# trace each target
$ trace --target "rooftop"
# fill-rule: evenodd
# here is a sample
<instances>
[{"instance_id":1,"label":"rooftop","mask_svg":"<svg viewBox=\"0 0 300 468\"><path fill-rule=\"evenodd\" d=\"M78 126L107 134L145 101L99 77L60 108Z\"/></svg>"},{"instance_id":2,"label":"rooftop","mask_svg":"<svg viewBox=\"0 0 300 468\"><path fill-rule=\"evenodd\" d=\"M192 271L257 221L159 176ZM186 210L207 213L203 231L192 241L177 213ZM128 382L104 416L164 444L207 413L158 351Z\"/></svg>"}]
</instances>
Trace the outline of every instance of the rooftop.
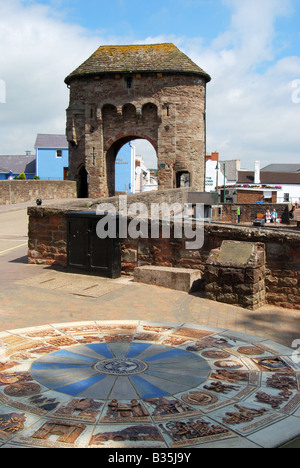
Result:
<instances>
[{"instance_id":1,"label":"rooftop","mask_svg":"<svg viewBox=\"0 0 300 468\"><path fill-rule=\"evenodd\" d=\"M208 83L211 79L210 76L183 53L172 43L166 43L162 44L142 45L101 46L90 57L64 80L68 85L74 78L83 77L89 75L95 75L111 73L145 72L162 72L193 74L200 75L205 78Z\"/></svg>"},{"instance_id":2,"label":"rooftop","mask_svg":"<svg viewBox=\"0 0 300 468\"><path fill-rule=\"evenodd\" d=\"M30 174L34 174L36 169L35 164L35 154L31 155L0 155L0 173L9 173L10 171L15 174L22 172Z\"/></svg>"},{"instance_id":3,"label":"rooftop","mask_svg":"<svg viewBox=\"0 0 300 468\"><path fill-rule=\"evenodd\" d=\"M264 171L273 172L300 172L300 163L295 164L293 163L273 163L261 169L261 171L266 172Z\"/></svg>"},{"instance_id":4,"label":"rooftop","mask_svg":"<svg viewBox=\"0 0 300 468\"><path fill-rule=\"evenodd\" d=\"M227 160L223 161L219 161L219 167L222 174L224 174L224 163L225 165L225 174L228 181L235 181L237 177L238 172L240 168L240 160Z\"/></svg>"},{"instance_id":5,"label":"rooftop","mask_svg":"<svg viewBox=\"0 0 300 468\"><path fill-rule=\"evenodd\" d=\"M48 148L67 149L68 147L68 143L65 135L57 134L38 134L36 140L35 144L35 148Z\"/></svg>"},{"instance_id":6,"label":"rooftop","mask_svg":"<svg viewBox=\"0 0 300 468\"><path fill-rule=\"evenodd\" d=\"M294 172L280 172L262 171L260 174L260 181L262 185L267 184L300 184L300 173ZM254 184L254 171L238 171L238 179L237 183Z\"/></svg>"}]
</instances>

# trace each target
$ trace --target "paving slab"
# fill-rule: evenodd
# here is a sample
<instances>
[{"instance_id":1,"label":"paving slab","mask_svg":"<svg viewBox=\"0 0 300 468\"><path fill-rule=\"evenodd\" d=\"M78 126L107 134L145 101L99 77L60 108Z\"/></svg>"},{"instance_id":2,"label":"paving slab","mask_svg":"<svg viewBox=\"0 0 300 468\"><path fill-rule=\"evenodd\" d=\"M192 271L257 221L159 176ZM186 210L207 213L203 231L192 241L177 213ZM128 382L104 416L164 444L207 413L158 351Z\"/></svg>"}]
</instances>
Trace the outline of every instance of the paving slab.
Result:
<instances>
[{"instance_id":1,"label":"paving slab","mask_svg":"<svg viewBox=\"0 0 300 468\"><path fill-rule=\"evenodd\" d=\"M66 271L60 271L52 270L41 273L37 276L27 278L17 281L16 284L30 289L35 288L43 290L61 292L77 296L81 296L94 298L98 298L114 291L125 287L132 280L130 277L126 277L112 281L108 279L95 276L91 276L82 274L73 274Z\"/></svg>"}]
</instances>

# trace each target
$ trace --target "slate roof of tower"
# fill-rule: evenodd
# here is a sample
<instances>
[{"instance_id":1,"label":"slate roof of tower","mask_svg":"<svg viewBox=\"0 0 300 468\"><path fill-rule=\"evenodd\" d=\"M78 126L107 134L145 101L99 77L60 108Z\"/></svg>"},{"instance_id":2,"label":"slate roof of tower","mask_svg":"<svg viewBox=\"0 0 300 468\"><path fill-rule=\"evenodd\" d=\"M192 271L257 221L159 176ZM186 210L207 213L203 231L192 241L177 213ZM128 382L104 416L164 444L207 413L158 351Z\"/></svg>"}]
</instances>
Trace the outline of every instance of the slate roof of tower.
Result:
<instances>
[{"instance_id":1,"label":"slate roof of tower","mask_svg":"<svg viewBox=\"0 0 300 468\"><path fill-rule=\"evenodd\" d=\"M89 58L68 76L64 81L68 84L75 78L90 75L96 75L109 73L150 72L162 73L165 72L191 74L189 73L200 75L205 78L207 82L211 80L210 76L181 51L173 43L165 43L163 44L116 46L102 46L98 48L90 58Z\"/></svg>"}]
</instances>

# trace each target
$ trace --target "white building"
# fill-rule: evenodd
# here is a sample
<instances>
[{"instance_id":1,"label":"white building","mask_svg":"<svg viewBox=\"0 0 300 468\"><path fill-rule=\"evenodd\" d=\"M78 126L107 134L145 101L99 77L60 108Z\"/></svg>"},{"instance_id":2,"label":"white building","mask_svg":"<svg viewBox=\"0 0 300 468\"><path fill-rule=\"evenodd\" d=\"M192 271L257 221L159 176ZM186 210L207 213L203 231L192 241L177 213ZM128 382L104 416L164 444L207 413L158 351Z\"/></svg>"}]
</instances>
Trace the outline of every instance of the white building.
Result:
<instances>
[{"instance_id":1,"label":"white building","mask_svg":"<svg viewBox=\"0 0 300 468\"><path fill-rule=\"evenodd\" d=\"M229 160L219 161L219 153L215 152L206 155L206 166L205 189L206 192L217 191L217 186L223 186L229 184L236 184L238 177L238 173L241 169L241 164L240 160Z\"/></svg>"},{"instance_id":2,"label":"white building","mask_svg":"<svg viewBox=\"0 0 300 468\"><path fill-rule=\"evenodd\" d=\"M260 170L260 164L257 160L254 171L240 171L238 174L238 179L237 184L247 185L248 184L254 188L254 186L259 187L267 192L273 188L277 190L277 203L296 203L300 204L300 173L298 172L274 171Z\"/></svg>"},{"instance_id":3,"label":"white building","mask_svg":"<svg viewBox=\"0 0 300 468\"><path fill-rule=\"evenodd\" d=\"M158 190L158 184L157 179L145 165L142 156L137 155L139 156L135 156L135 178L134 193L138 193L142 192Z\"/></svg>"},{"instance_id":4,"label":"white building","mask_svg":"<svg viewBox=\"0 0 300 468\"><path fill-rule=\"evenodd\" d=\"M207 160L206 163L206 167L205 188L205 192L209 192L216 191L217 186L219 185L223 185L225 179L225 184L227 184L227 180L226 175L224 180L224 176L223 171L221 171L220 165L218 161L217 162L213 160Z\"/></svg>"}]
</instances>

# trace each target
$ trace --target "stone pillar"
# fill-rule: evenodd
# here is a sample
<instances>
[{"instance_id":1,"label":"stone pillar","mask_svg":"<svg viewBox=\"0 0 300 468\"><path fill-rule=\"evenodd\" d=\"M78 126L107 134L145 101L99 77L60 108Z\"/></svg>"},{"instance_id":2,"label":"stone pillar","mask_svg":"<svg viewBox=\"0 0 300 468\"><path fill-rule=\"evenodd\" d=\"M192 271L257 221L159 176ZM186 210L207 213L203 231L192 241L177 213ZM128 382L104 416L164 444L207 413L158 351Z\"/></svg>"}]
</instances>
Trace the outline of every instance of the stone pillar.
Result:
<instances>
[{"instance_id":1,"label":"stone pillar","mask_svg":"<svg viewBox=\"0 0 300 468\"><path fill-rule=\"evenodd\" d=\"M265 248L264 244L258 243L231 241L223 241L221 248L212 250L208 258L205 269L205 286L206 298L211 300L236 305L248 309L255 310L261 307L265 304L266 293L265 286L266 269Z\"/></svg>"}]
</instances>

